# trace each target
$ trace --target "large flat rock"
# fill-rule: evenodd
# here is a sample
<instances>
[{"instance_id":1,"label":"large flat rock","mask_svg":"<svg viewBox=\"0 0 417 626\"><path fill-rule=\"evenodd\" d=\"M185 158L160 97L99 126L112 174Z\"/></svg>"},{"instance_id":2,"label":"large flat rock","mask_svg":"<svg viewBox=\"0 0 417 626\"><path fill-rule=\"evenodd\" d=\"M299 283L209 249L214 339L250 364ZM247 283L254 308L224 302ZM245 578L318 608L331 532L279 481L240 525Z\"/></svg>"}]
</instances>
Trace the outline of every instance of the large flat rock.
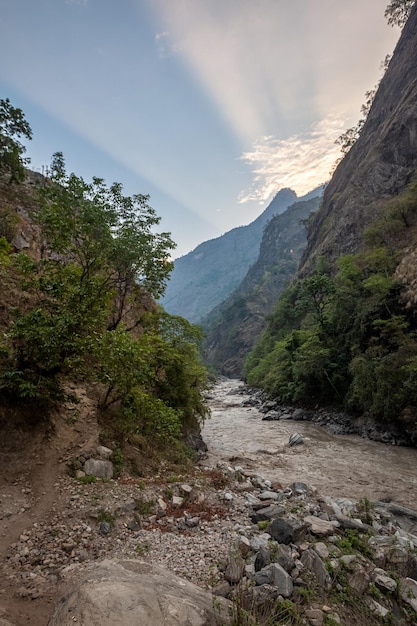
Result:
<instances>
[{"instance_id":1,"label":"large flat rock","mask_svg":"<svg viewBox=\"0 0 417 626\"><path fill-rule=\"evenodd\" d=\"M231 623L227 609L229 603L221 597L214 600L212 595L189 581L180 578L164 568L134 560L105 560L90 567L71 591L62 598L49 622L49 626L72 626L76 623L86 626L160 626L215 626Z\"/></svg>"}]
</instances>

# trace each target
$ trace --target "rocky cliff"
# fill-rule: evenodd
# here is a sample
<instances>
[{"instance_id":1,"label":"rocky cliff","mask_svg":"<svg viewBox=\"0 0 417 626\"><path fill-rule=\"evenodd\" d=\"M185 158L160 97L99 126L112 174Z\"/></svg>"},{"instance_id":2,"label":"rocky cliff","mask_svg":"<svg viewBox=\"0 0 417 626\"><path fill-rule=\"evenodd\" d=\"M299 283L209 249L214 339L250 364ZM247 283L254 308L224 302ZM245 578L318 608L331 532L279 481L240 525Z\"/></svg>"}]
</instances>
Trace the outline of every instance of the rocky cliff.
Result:
<instances>
[{"instance_id":1,"label":"rocky cliff","mask_svg":"<svg viewBox=\"0 0 417 626\"><path fill-rule=\"evenodd\" d=\"M296 202L283 213L273 218L265 228L260 248L259 257L235 291L223 302L210 312L203 322L207 335L205 346L205 357L208 362L227 376L242 377L245 358L266 326L266 318L271 312L280 294L295 272L306 243L306 223L310 215L319 208L320 195L309 200Z\"/></svg>"},{"instance_id":2,"label":"rocky cliff","mask_svg":"<svg viewBox=\"0 0 417 626\"><path fill-rule=\"evenodd\" d=\"M380 84L359 139L340 163L325 191L321 208L312 222L307 245L300 266L299 275L306 275L315 269L317 257L324 256L333 262L339 255L357 252L361 245L364 229L384 211L382 200L396 196L409 184L416 170L417 162L417 75L415 69L417 54L417 6L414 7L397 45L387 71Z\"/></svg>"}]
</instances>

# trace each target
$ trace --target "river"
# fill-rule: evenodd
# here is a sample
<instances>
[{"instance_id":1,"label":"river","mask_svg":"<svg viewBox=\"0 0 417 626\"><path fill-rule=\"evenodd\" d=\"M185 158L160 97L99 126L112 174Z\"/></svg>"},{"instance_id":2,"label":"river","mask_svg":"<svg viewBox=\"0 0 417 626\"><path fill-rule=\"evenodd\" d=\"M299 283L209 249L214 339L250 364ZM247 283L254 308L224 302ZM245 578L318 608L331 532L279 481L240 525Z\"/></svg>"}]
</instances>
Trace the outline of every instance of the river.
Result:
<instances>
[{"instance_id":1,"label":"river","mask_svg":"<svg viewBox=\"0 0 417 626\"><path fill-rule=\"evenodd\" d=\"M371 500L383 499L396 502L413 509L417 509L417 449L393 446L367 440L355 435L336 435L313 423L288 420L272 421L262 421L262 415L256 408L241 405L249 396L241 393L242 382L238 380L221 380L215 385L210 402L211 414L202 428L202 436L208 447L207 464L214 465L220 461L227 462L232 466L238 465L271 480L278 481L285 487L294 481L303 481L318 489L321 494L359 499L365 497ZM306 443L289 448L287 439L295 432L301 433Z\"/></svg>"}]
</instances>

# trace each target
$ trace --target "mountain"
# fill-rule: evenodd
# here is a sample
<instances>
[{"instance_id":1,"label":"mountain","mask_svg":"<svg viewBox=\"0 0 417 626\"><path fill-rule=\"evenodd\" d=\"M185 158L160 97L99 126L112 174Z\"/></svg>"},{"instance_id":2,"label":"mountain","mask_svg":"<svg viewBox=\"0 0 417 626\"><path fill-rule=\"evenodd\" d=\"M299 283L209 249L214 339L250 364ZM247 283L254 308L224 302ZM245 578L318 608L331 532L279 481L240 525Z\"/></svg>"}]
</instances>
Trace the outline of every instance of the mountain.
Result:
<instances>
[{"instance_id":1,"label":"mountain","mask_svg":"<svg viewBox=\"0 0 417 626\"><path fill-rule=\"evenodd\" d=\"M238 227L217 238L204 242L191 252L175 261L173 271L164 296L160 302L169 313L182 316L194 323L198 323L214 307L227 297L239 284L246 274L250 266L256 261L264 227L274 216L283 212L297 200L297 196L291 189L281 189L263 213L249 225Z\"/></svg>"},{"instance_id":2,"label":"mountain","mask_svg":"<svg viewBox=\"0 0 417 626\"><path fill-rule=\"evenodd\" d=\"M247 382L266 391L284 403L308 406L334 406L348 411L347 419L360 418L369 430L378 428L380 433L396 430L412 444L417 444L417 108L417 75L414 68L417 55L417 4L414 4L386 72L380 84L358 139L336 169L324 193L322 204L310 221L306 246L294 281L277 302L261 340L248 356L245 366Z\"/></svg>"},{"instance_id":3,"label":"mountain","mask_svg":"<svg viewBox=\"0 0 417 626\"><path fill-rule=\"evenodd\" d=\"M339 255L357 252L362 244L364 230L384 212L383 200L399 195L411 181L417 167L417 75L415 68L417 53L417 6L414 6L397 45L384 77L381 81L359 138L338 166L324 193L322 206L312 222L307 245L300 267L300 275L306 275L313 270L319 257L324 256L333 263Z\"/></svg>"},{"instance_id":4,"label":"mountain","mask_svg":"<svg viewBox=\"0 0 417 626\"><path fill-rule=\"evenodd\" d=\"M258 258L235 291L224 301L215 307L201 323L206 332L205 351L205 360L224 374L231 377L242 377L245 358L266 326L266 318L272 311L277 300L287 283L294 275L306 243L306 224L311 214L319 208L321 196L313 196L311 199L294 203L281 214L274 217L266 226L262 239Z\"/></svg>"}]
</instances>

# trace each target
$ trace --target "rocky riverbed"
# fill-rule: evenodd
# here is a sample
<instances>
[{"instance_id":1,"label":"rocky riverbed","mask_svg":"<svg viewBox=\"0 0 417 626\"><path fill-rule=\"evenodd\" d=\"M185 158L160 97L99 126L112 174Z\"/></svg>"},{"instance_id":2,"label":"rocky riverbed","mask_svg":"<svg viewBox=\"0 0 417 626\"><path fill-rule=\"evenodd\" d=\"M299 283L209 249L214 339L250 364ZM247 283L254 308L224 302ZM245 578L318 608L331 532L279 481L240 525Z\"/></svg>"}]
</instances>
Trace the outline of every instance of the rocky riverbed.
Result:
<instances>
[{"instance_id":1,"label":"rocky riverbed","mask_svg":"<svg viewBox=\"0 0 417 626\"><path fill-rule=\"evenodd\" d=\"M9 484L13 497L1 499L0 518L4 528L13 524L21 530L2 555L1 572L4 592L0 595L0 624L64 626L75 621L84 625L128 623L148 606L147 626L165 624L263 624L274 613L276 624L334 625L417 624L417 514L413 510L416 474L415 450L383 445L344 435L334 435L313 424L289 420L267 421L248 401L245 390L224 380L211 400L212 414L203 431L209 450L192 475L181 476L166 472L147 480L123 474L117 479L69 476L68 467L78 463L81 456L63 457L51 486L50 509L36 516L39 495L28 471ZM186 587L194 603L192 617L183 617L184 599L179 592L176 603L154 612L155 593L174 598L174 576L178 591L185 580L207 596ZM85 584L98 602L90 622L80 598L86 598ZM290 448L287 441L295 426L302 432L304 443ZM136 590L123 605L118 577ZM83 451L83 459L99 459L103 451L93 445ZM135 578L140 563L147 585ZM391 451L395 451L397 465L386 463ZM389 488L399 499L380 496ZM106 580L105 597L99 600ZM67 599L62 603L57 600L64 594Z\"/></svg>"}]
</instances>

